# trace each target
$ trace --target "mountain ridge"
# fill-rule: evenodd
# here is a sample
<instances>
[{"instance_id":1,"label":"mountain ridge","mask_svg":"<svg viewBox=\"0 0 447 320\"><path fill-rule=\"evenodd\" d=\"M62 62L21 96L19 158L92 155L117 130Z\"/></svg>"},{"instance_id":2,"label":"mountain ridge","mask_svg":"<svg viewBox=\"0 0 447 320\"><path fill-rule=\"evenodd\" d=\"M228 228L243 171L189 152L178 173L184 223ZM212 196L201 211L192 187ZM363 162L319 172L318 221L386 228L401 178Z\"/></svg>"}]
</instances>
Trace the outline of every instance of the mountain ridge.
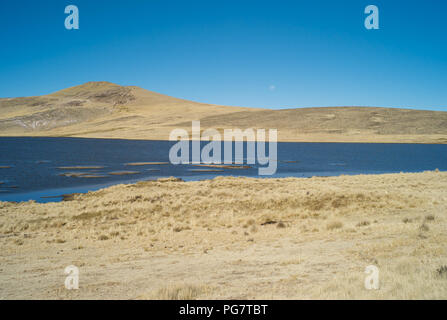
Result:
<instances>
[{"instance_id":1,"label":"mountain ridge","mask_svg":"<svg viewBox=\"0 0 447 320\"><path fill-rule=\"evenodd\" d=\"M358 142L447 143L447 112L394 108L370 107L321 107L271 110L258 108L232 107L196 102L177 98L151 91L135 86L122 86L108 82L89 82L41 96L0 99L0 136L40 136L168 140L170 131L176 128L182 128L190 132L192 120L201 120L201 129L214 128L221 131L226 128L273 128L278 129L278 141L327 142Z\"/></svg>"}]
</instances>

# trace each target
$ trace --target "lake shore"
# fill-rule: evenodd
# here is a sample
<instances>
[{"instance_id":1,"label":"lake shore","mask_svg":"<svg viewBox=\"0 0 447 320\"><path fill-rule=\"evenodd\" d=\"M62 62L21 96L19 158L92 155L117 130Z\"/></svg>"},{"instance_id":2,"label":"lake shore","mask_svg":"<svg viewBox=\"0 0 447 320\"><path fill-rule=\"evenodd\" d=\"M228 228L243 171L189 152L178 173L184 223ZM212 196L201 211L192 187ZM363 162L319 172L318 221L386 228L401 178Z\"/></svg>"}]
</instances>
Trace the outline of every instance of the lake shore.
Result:
<instances>
[{"instance_id":1,"label":"lake shore","mask_svg":"<svg viewBox=\"0 0 447 320\"><path fill-rule=\"evenodd\" d=\"M346 299L447 299L447 276L441 267L447 265L447 194L447 172L431 172L303 178L271 178L267 179L220 177L211 180L184 182L171 178L114 186L85 194L73 195L70 201L41 204L32 201L21 203L0 202L0 240L1 246L0 299L162 299L181 298L204 299ZM380 290L366 290L364 286L365 268L373 264L380 269ZM80 271L79 290L66 290L64 268L70 265L78 266Z\"/></svg>"}]
</instances>

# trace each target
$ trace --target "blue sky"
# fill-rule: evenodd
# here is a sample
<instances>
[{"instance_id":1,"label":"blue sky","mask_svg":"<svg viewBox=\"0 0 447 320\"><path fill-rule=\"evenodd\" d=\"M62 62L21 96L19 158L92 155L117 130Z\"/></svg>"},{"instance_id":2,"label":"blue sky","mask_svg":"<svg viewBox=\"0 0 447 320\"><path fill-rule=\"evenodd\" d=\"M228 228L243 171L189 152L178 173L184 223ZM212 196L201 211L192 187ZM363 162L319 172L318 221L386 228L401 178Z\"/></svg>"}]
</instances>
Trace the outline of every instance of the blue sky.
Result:
<instances>
[{"instance_id":1,"label":"blue sky","mask_svg":"<svg viewBox=\"0 0 447 320\"><path fill-rule=\"evenodd\" d=\"M136 85L146 89L186 99L217 104L272 108L326 106L366 106L405 107L447 111L447 25L445 21L447 2L438 0L418 1L373 0L329 1L278 1L210 0L205 1L133 0L119 1L93 0L78 0L28 1L0 1L0 97L28 96L45 94L89 81L108 81L124 85ZM370 4L378 5L380 17L380 30L366 30L364 26L364 8ZM65 5L77 5L80 12L80 30L65 30Z\"/></svg>"}]
</instances>

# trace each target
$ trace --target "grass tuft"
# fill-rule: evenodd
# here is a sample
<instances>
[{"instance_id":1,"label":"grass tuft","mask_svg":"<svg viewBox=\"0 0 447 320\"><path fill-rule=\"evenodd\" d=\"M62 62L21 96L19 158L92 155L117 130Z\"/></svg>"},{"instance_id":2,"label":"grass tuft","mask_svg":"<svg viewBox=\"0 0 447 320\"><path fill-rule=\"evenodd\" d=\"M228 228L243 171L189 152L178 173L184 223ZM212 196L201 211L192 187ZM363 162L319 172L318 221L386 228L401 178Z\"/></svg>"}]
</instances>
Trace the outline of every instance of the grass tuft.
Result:
<instances>
[{"instance_id":1,"label":"grass tuft","mask_svg":"<svg viewBox=\"0 0 447 320\"><path fill-rule=\"evenodd\" d=\"M152 298L158 300L195 300L198 296L206 291L206 286L200 286L188 284L179 284L181 285L176 285L160 288Z\"/></svg>"},{"instance_id":2,"label":"grass tuft","mask_svg":"<svg viewBox=\"0 0 447 320\"><path fill-rule=\"evenodd\" d=\"M333 221L327 224L327 230L330 230L339 229L343 227L343 223L339 221Z\"/></svg>"},{"instance_id":3,"label":"grass tuft","mask_svg":"<svg viewBox=\"0 0 447 320\"><path fill-rule=\"evenodd\" d=\"M362 221L356 224L358 225L355 226L359 227L366 226L370 225L370 222L366 220Z\"/></svg>"},{"instance_id":4,"label":"grass tuft","mask_svg":"<svg viewBox=\"0 0 447 320\"><path fill-rule=\"evenodd\" d=\"M441 266L441 267L437 269L437 272L438 276L445 278L447 278L447 265L445 265Z\"/></svg>"}]
</instances>

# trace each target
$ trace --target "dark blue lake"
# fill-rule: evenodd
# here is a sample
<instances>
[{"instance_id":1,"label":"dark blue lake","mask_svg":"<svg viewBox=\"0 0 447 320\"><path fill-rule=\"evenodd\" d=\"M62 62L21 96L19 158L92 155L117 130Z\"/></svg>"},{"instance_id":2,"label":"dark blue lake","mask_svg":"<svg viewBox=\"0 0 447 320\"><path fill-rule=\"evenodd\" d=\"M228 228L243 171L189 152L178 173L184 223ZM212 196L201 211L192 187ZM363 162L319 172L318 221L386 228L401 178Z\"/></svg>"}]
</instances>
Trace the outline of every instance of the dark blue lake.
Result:
<instances>
[{"instance_id":1,"label":"dark blue lake","mask_svg":"<svg viewBox=\"0 0 447 320\"><path fill-rule=\"evenodd\" d=\"M173 176L189 180L207 179L224 175L258 177L258 164L245 169L224 169L212 173L213 168L204 168L191 165L151 164L139 166L130 166L125 164L137 162L169 162L169 151L174 142L163 141L64 138L0 138L0 201L23 201L32 199L39 202L56 201L61 199L60 195L64 194L94 190L113 184ZM278 143L277 149L278 157L276 174L268 177L296 177L329 176L344 174L371 174L401 172L417 172L438 169L443 171L447 170L447 145L409 144L316 143ZM133 171L133 174L123 174L123 171ZM62 168L60 167L83 167L89 168Z\"/></svg>"}]
</instances>

